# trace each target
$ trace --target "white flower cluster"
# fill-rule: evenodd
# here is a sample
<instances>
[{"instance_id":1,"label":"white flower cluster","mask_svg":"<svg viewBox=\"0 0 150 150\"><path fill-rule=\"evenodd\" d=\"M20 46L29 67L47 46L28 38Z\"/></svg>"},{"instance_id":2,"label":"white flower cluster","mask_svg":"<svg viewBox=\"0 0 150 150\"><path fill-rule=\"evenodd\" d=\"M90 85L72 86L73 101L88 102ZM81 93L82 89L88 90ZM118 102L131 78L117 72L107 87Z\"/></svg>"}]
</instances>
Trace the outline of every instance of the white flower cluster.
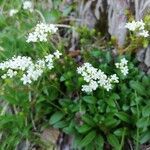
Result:
<instances>
[{"instance_id":1,"label":"white flower cluster","mask_svg":"<svg viewBox=\"0 0 150 150\"><path fill-rule=\"evenodd\" d=\"M111 89L112 89L112 83L119 83L119 79L116 74L114 74L109 77L102 71L99 69L95 68L89 63L84 63L84 65L80 67L77 68L78 75L79 74L80 74L88 84L84 85L82 85L82 91L89 93L96 90L98 87L102 87L108 91Z\"/></svg>"},{"instance_id":2,"label":"white flower cluster","mask_svg":"<svg viewBox=\"0 0 150 150\"><path fill-rule=\"evenodd\" d=\"M23 4L23 9L26 10L30 10L28 11L33 12L33 3L31 1L27 0L28 1L24 1Z\"/></svg>"},{"instance_id":3,"label":"white flower cluster","mask_svg":"<svg viewBox=\"0 0 150 150\"><path fill-rule=\"evenodd\" d=\"M57 51L52 54L50 54L46 56L42 59L40 59L34 63L31 59L30 57L22 56L15 56L8 60L1 63L0 64L0 69L6 71L6 73L1 76L2 79L9 78L11 78L19 74L20 70L22 72L21 81L23 81L23 84L29 84L33 82L31 81L36 81L42 74L44 71L44 70L48 69L50 70L55 66L53 65L54 59L59 59L62 54L57 50Z\"/></svg>"},{"instance_id":4,"label":"white flower cluster","mask_svg":"<svg viewBox=\"0 0 150 150\"><path fill-rule=\"evenodd\" d=\"M16 9L11 9L9 12L9 16L11 17L18 13L18 10Z\"/></svg>"},{"instance_id":5,"label":"white flower cluster","mask_svg":"<svg viewBox=\"0 0 150 150\"><path fill-rule=\"evenodd\" d=\"M139 30L144 30L145 23L141 20L142 21L134 21L134 20L131 22L126 23L125 27L129 29L130 31L134 31L138 29Z\"/></svg>"},{"instance_id":6,"label":"white flower cluster","mask_svg":"<svg viewBox=\"0 0 150 150\"><path fill-rule=\"evenodd\" d=\"M57 32L58 28L53 24L40 23L38 24L37 24L33 32L29 33L29 34L26 41L26 42L30 43L28 42L38 42L38 41L42 42L46 42L47 40L48 33L53 34Z\"/></svg>"},{"instance_id":7,"label":"white flower cluster","mask_svg":"<svg viewBox=\"0 0 150 150\"><path fill-rule=\"evenodd\" d=\"M143 30L139 32L138 35L144 37L148 37L149 35L148 31L147 30Z\"/></svg>"},{"instance_id":8,"label":"white flower cluster","mask_svg":"<svg viewBox=\"0 0 150 150\"><path fill-rule=\"evenodd\" d=\"M125 76L128 74L129 70L127 65L128 61L124 58L122 58L120 63L115 63L116 68L119 68L120 69L122 74Z\"/></svg>"},{"instance_id":9,"label":"white flower cluster","mask_svg":"<svg viewBox=\"0 0 150 150\"><path fill-rule=\"evenodd\" d=\"M126 23L125 27L129 29L131 31L138 31L138 35L144 37L148 37L149 35L147 30L145 30L145 22L144 24L143 20L139 20L141 21L134 21L127 23Z\"/></svg>"}]
</instances>

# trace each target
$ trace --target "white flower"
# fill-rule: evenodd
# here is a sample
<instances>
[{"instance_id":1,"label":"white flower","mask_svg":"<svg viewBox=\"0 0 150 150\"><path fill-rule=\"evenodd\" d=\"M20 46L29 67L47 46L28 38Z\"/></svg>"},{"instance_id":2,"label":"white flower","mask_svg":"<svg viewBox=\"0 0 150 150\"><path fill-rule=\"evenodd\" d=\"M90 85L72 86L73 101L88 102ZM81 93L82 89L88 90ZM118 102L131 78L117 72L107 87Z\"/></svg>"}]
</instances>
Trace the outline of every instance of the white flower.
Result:
<instances>
[{"instance_id":1,"label":"white flower","mask_svg":"<svg viewBox=\"0 0 150 150\"><path fill-rule=\"evenodd\" d=\"M119 79L117 75L115 74L114 74L110 76L110 82L117 83L119 83Z\"/></svg>"},{"instance_id":2,"label":"white flower","mask_svg":"<svg viewBox=\"0 0 150 150\"><path fill-rule=\"evenodd\" d=\"M118 68L119 68L122 74L125 76L129 73L129 70L127 64L128 61L124 58L122 58L120 63L115 63L117 69Z\"/></svg>"},{"instance_id":3,"label":"white flower","mask_svg":"<svg viewBox=\"0 0 150 150\"><path fill-rule=\"evenodd\" d=\"M54 67L52 63L48 63L47 65L48 69L50 69L54 68Z\"/></svg>"},{"instance_id":4,"label":"white flower","mask_svg":"<svg viewBox=\"0 0 150 150\"><path fill-rule=\"evenodd\" d=\"M29 57L22 56L24 57L18 56L19 57L13 56L11 60L10 58L9 60L2 63L0 63L0 69L4 70L7 69L12 68L10 69L16 70L21 69L19 70L24 70L29 66L32 64L31 58Z\"/></svg>"},{"instance_id":5,"label":"white flower","mask_svg":"<svg viewBox=\"0 0 150 150\"><path fill-rule=\"evenodd\" d=\"M90 63L84 63L83 66L77 68L77 73L81 75L83 77L84 81L88 83L89 84L83 85L82 86L82 91L87 92L85 93L89 93L96 90L99 87L101 87L107 90L108 92L111 88L112 90L112 83L118 83L119 81L119 79L116 74L112 75L109 77L107 77L107 76L104 72L99 69L98 71L98 69L93 67Z\"/></svg>"},{"instance_id":6,"label":"white flower","mask_svg":"<svg viewBox=\"0 0 150 150\"><path fill-rule=\"evenodd\" d=\"M45 42L47 41L48 33L52 34L56 33L58 29L55 25L51 24L50 24L41 23L37 24L33 32L29 33L29 34L26 41L26 42L30 43L28 42L36 42L40 41L41 42Z\"/></svg>"},{"instance_id":7,"label":"white flower","mask_svg":"<svg viewBox=\"0 0 150 150\"><path fill-rule=\"evenodd\" d=\"M82 76L83 76L85 81L88 82L90 82L92 79L90 75L89 75L85 72L83 72Z\"/></svg>"},{"instance_id":8,"label":"white flower","mask_svg":"<svg viewBox=\"0 0 150 150\"><path fill-rule=\"evenodd\" d=\"M108 83L104 85L104 88L107 90L105 91L110 91L112 89L112 85L108 82Z\"/></svg>"},{"instance_id":9,"label":"white flower","mask_svg":"<svg viewBox=\"0 0 150 150\"><path fill-rule=\"evenodd\" d=\"M12 78L12 77L17 75L17 71L13 71L12 69L8 69L8 70L6 75L11 78Z\"/></svg>"},{"instance_id":10,"label":"white flower","mask_svg":"<svg viewBox=\"0 0 150 150\"><path fill-rule=\"evenodd\" d=\"M144 30L145 22L144 24L143 20L138 21L137 22L135 21L131 21L133 22L126 23L125 27L129 29L131 31L140 30Z\"/></svg>"},{"instance_id":11,"label":"white flower","mask_svg":"<svg viewBox=\"0 0 150 150\"><path fill-rule=\"evenodd\" d=\"M33 3L32 2L27 0L28 1L24 1L23 4L23 9L25 10L29 10L31 13L33 10Z\"/></svg>"},{"instance_id":12,"label":"white flower","mask_svg":"<svg viewBox=\"0 0 150 150\"><path fill-rule=\"evenodd\" d=\"M89 86L94 92L98 87L98 83L96 81L92 80L91 82L90 80Z\"/></svg>"},{"instance_id":13,"label":"white flower","mask_svg":"<svg viewBox=\"0 0 150 150\"><path fill-rule=\"evenodd\" d=\"M45 68L45 64L46 66L45 62L46 63L44 59L40 59L42 60L38 60L35 66L37 67L35 68Z\"/></svg>"},{"instance_id":14,"label":"white flower","mask_svg":"<svg viewBox=\"0 0 150 150\"><path fill-rule=\"evenodd\" d=\"M32 42L37 42L38 38L36 34L34 33L29 33L28 37L26 41L27 43Z\"/></svg>"},{"instance_id":15,"label":"white flower","mask_svg":"<svg viewBox=\"0 0 150 150\"><path fill-rule=\"evenodd\" d=\"M137 29L137 25L135 21L131 21L133 22L126 23L125 28L127 28L131 31L135 31Z\"/></svg>"},{"instance_id":16,"label":"white flower","mask_svg":"<svg viewBox=\"0 0 150 150\"><path fill-rule=\"evenodd\" d=\"M20 78L24 85L32 83L34 81L38 80L39 77L42 76L43 72L47 69L51 70L54 66L54 59L58 59L58 56L56 57L55 51L54 54L50 54L46 56L42 59L37 60L35 63L32 61L30 57L22 56L15 56L8 60L1 63L0 64L0 68L1 70L6 72L1 77L2 79L11 78L19 74L18 73L20 70L22 74L23 74L21 78ZM61 53L58 54L61 55Z\"/></svg>"},{"instance_id":17,"label":"white flower","mask_svg":"<svg viewBox=\"0 0 150 150\"><path fill-rule=\"evenodd\" d=\"M42 75L43 71L42 69L33 68L35 69L31 68L28 68L30 69L28 71L27 69L28 77L30 77L31 80L35 81Z\"/></svg>"},{"instance_id":18,"label":"white flower","mask_svg":"<svg viewBox=\"0 0 150 150\"><path fill-rule=\"evenodd\" d=\"M147 37L149 36L149 34L147 30L143 30L137 34L140 36Z\"/></svg>"},{"instance_id":19,"label":"white flower","mask_svg":"<svg viewBox=\"0 0 150 150\"><path fill-rule=\"evenodd\" d=\"M115 63L116 68L119 68L120 64L121 63Z\"/></svg>"},{"instance_id":20,"label":"white flower","mask_svg":"<svg viewBox=\"0 0 150 150\"><path fill-rule=\"evenodd\" d=\"M127 66L125 66L121 68L121 71L124 76L126 76L129 72L129 70Z\"/></svg>"},{"instance_id":21,"label":"white flower","mask_svg":"<svg viewBox=\"0 0 150 150\"><path fill-rule=\"evenodd\" d=\"M134 21L127 23L126 22L125 28L127 28L131 31L135 31L136 30L137 31L137 35L147 38L146 37L150 36L149 35L147 30L145 30L145 22L144 24L143 20L139 20L141 21Z\"/></svg>"},{"instance_id":22,"label":"white flower","mask_svg":"<svg viewBox=\"0 0 150 150\"><path fill-rule=\"evenodd\" d=\"M79 67L78 66L77 71L78 74L82 74L84 71L84 67Z\"/></svg>"},{"instance_id":23,"label":"white flower","mask_svg":"<svg viewBox=\"0 0 150 150\"><path fill-rule=\"evenodd\" d=\"M121 64L123 65L127 65L128 61L127 59L123 58L121 60Z\"/></svg>"},{"instance_id":24,"label":"white flower","mask_svg":"<svg viewBox=\"0 0 150 150\"><path fill-rule=\"evenodd\" d=\"M11 17L18 13L18 10L16 9L11 9L9 12L9 16Z\"/></svg>"},{"instance_id":25,"label":"white flower","mask_svg":"<svg viewBox=\"0 0 150 150\"><path fill-rule=\"evenodd\" d=\"M54 57L52 54L48 54L50 55L45 56L45 61L48 62L52 62Z\"/></svg>"},{"instance_id":26,"label":"white flower","mask_svg":"<svg viewBox=\"0 0 150 150\"><path fill-rule=\"evenodd\" d=\"M28 76L24 74L23 75L22 79L21 77L21 82L22 80L24 85L29 84L32 82L29 76Z\"/></svg>"},{"instance_id":27,"label":"white flower","mask_svg":"<svg viewBox=\"0 0 150 150\"><path fill-rule=\"evenodd\" d=\"M54 55L58 60L62 54L63 53L60 53L57 49L55 53L54 51Z\"/></svg>"},{"instance_id":28,"label":"white flower","mask_svg":"<svg viewBox=\"0 0 150 150\"><path fill-rule=\"evenodd\" d=\"M136 24L136 28L138 28L140 30L144 30L145 22L144 24L143 20L139 20L141 21L137 21Z\"/></svg>"},{"instance_id":29,"label":"white flower","mask_svg":"<svg viewBox=\"0 0 150 150\"><path fill-rule=\"evenodd\" d=\"M82 85L82 89L81 89L83 92L90 93L93 91L89 85Z\"/></svg>"},{"instance_id":30,"label":"white flower","mask_svg":"<svg viewBox=\"0 0 150 150\"><path fill-rule=\"evenodd\" d=\"M7 78L7 74L3 74L1 77L2 79L6 79Z\"/></svg>"},{"instance_id":31,"label":"white flower","mask_svg":"<svg viewBox=\"0 0 150 150\"><path fill-rule=\"evenodd\" d=\"M48 31L48 32L52 33L56 33L58 29L54 24L50 24L49 27L48 29L47 27Z\"/></svg>"}]
</instances>

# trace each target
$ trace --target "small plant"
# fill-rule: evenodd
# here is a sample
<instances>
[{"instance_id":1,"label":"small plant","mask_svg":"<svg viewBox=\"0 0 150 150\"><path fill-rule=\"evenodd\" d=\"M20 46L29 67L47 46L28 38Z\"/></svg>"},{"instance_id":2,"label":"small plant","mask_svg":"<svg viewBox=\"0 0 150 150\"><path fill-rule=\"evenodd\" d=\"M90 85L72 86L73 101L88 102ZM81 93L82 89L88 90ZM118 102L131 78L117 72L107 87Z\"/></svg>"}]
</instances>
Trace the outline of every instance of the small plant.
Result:
<instances>
[{"instance_id":1,"label":"small plant","mask_svg":"<svg viewBox=\"0 0 150 150\"><path fill-rule=\"evenodd\" d=\"M122 51L124 52L128 52L126 51L131 52L136 51L141 47L147 47L149 42L148 43L149 31L149 24L147 23L149 19L148 17L145 17L145 21L146 19L145 23L143 20L138 21L134 21L134 20L131 22L126 23L125 28L127 28L130 32L129 38L130 42L130 44Z\"/></svg>"},{"instance_id":2,"label":"small plant","mask_svg":"<svg viewBox=\"0 0 150 150\"><path fill-rule=\"evenodd\" d=\"M114 61L113 59L109 60L105 57L102 58L100 57L101 53L99 53L99 57L95 56L103 61L101 63L97 61L93 61L97 69L90 64L86 63L81 67L78 68L78 73L83 75L82 79L79 74L77 82L78 84L80 81L80 88L76 87L77 96L72 98L66 97L59 100L59 107L64 108L64 113L59 111L55 112L50 119L50 122L54 127L62 129L65 132L74 136L74 148L81 148L85 147L87 149L104 149L106 143L108 143L115 149L123 149L124 145L127 144L127 139L132 139L135 143L137 149L139 149L139 144L141 144L149 139L148 134L149 122L146 117L145 123L140 121L144 120L143 119L142 113L147 106L149 99L149 90L145 91L148 87L150 82L150 78L145 75L136 68L133 63L129 61L127 66L127 60L124 58L121 59L121 63L116 62L113 66ZM107 83L111 81L117 85L112 84L109 85L109 89ZM89 85L83 85L85 81L89 83ZM98 50L92 50L92 53L100 51ZM127 72L123 70L128 66ZM100 70L105 69L105 74ZM111 75L108 77L104 74ZM147 116L149 116L149 112L147 112ZM83 92L81 92L81 85L82 89ZM93 56L91 60L94 60ZM96 79L98 81L92 81ZM85 94L86 91L89 94ZM116 69L120 68L121 70ZM143 131L144 125L145 127Z\"/></svg>"}]
</instances>

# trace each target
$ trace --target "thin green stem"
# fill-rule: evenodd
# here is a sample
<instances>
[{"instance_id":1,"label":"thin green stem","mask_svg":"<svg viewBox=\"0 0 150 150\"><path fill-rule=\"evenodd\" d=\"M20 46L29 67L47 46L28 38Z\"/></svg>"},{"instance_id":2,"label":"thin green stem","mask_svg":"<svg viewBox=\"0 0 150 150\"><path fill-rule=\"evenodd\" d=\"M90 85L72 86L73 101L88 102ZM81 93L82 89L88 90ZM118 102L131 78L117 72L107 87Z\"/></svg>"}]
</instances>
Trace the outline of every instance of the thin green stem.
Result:
<instances>
[{"instance_id":1,"label":"thin green stem","mask_svg":"<svg viewBox=\"0 0 150 150\"><path fill-rule=\"evenodd\" d=\"M135 150L139 150L139 128L137 126L136 135L136 146ZM137 102L136 100L136 104L137 114L137 120L139 120L140 113L139 112L139 107ZM137 93L135 91L135 96L137 99Z\"/></svg>"},{"instance_id":2,"label":"thin green stem","mask_svg":"<svg viewBox=\"0 0 150 150\"><path fill-rule=\"evenodd\" d=\"M34 119L33 118L33 114L31 112L31 116L30 114L32 125L34 130L36 131L37 129L35 125Z\"/></svg>"},{"instance_id":3,"label":"thin green stem","mask_svg":"<svg viewBox=\"0 0 150 150\"><path fill-rule=\"evenodd\" d=\"M8 101L3 108L0 114L0 116L3 116L6 112L8 108L9 104L8 103ZM3 133L4 132L0 132L0 140L1 140Z\"/></svg>"},{"instance_id":4,"label":"thin green stem","mask_svg":"<svg viewBox=\"0 0 150 150\"><path fill-rule=\"evenodd\" d=\"M82 99L80 97L79 102L79 111L81 114L82 110Z\"/></svg>"},{"instance_id":5,"label":"thin green stem","mask_svg":"<svg viewBox=\"0 0 150 150\"><path fill-rule=\"evenodd\" d=\"M39 10L35 9L34 11L41 17L43 23L44 22L45 24L46 21L43 15Z\"/></svg>"},{"instance_id":6,"label":"thin green stem","mask_svg":"<svg viewBox=\"0 0 150 150\"><path fill-rule=\"evenodd\" d=\"M32 100L31 91L29 91L28 94L29 102L33 101Z\"/></svg>"},{"instance_id":7,"label":"thin green stem","mask_svg":"<svg viewBox=\"0 0 150 150\"><path fill-rule=\"evenodd\" d=\"M53 103L49 101L50 104L59 110L65 113L67 113L65 111L58 106Z\"/></svg>"},{"instance_id":8,"label":"thin green stem","mask_svg":"<svg viewBox=\"0 0 150 150\"><path fill-rule=\"evenodd\" d=\"M6 0L3 0L3 4L2 2L0 9L1 13L3 12L4 7L6 3Z\"/></svg>"},{"instance_id":9,"label":"thin green stem","mask_svg":"<svg viewBox=\"0 0 150 150\"><path fill-rule=\"evenodd\" d=\"M122 135L121 143L120 146L119 150L122 150L124 143L125 133L126 129L124 128Z\"/></svg>"},{"instance_id":10,"label":"thin green stem","mask_svg":"<svg viewBox=\"0 0 150 150\"><path fill-rule=\"evenodd\" d=\"M116 99L114 99L114 101L116 105L118 110L120 110L120 107Z\"/></svg>"},{"instance_id":11,"label":"thin green stem","mask_svg":"<svg viewBox=\"0 0 150 150\"><path fill-rule=\"evenodd\" d=\"M64 93L55 86L53 85L49 85L52 87L53 87L64 96L66 96Z\"/></svg>"},{"instance_id":12,"label":"thin green stem","mask_svg":"<svg viewBox=\"0 0 150 150\"><path fill-rule=\"evenodd\" d=\"M47 54L47 50L45 49L41 43L39 43L40 46L44 52L44 54Z\"/></svg>"},{"instance_id":13,"label":"thin green stem","mask_svg":"<svg viewBox=\"0 0 150 150\"><path fill-rule=\"evenodd\" d=\"M10 104L6 103L2 110L0 114L0 116L4 115L9 105Z\"/></svg>"}]
</instances>

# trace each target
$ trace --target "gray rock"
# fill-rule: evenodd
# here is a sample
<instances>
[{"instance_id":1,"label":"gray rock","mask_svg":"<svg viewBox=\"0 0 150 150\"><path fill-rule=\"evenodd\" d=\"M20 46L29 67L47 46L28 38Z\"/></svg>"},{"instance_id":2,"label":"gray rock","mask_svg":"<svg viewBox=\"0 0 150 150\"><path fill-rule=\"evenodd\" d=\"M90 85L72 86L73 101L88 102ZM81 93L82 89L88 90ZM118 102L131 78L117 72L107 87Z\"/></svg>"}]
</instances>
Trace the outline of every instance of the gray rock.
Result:
<instances>
[{"instance_id":1,"label":"gray rock","mask_svg":"<svg viewBox=\"0 0 150 150\"><path fill-rule=\"evenodd\" d=\"M136 55L138 61L140 62L144 62L145 54L145 49L142 49L138 51Z\"/></svg>"},{"instance_id":2,"label":"gray rock","mask_svg":"<svg viewBox=\"0 0 150 150\"><path fill-rule=\"evenodd\" d=\"M150 67L147 72L148 75L150 75Z\"/></svg>"},{"instance_id":3,"label":"gray rock","mask_svg":"<svg viewBox=\"0 0 150 150\"><path fill-rule=\"evenodd\" d=\"M140 63L139 65L139 69L143 71L143 72L147 72L148 70L147 65L146 67L145 63Z\"/></svg>"},{"instance_id":4,"label":"gray rock","mask_svg":"<svg viewBox=\"0 0 150 150\"><path fill-rule=\"evenodd\" d=\"M28 140L25 141L25 140L21 142L20 142L17 147L16 150L29 150L30 144Z\"/></svg>"},{"instance_id":5,"label":"gray rock","mask_svg":"<svg viewBox=\"0 0 150 150\"><path fill-rule=\"evenodd\" d=\"M112 36L113 36L117 39L118 43L119 46L122 47L124 45L126 36L127 28L126 30L125 25L127 21L127 17L126 13L125 13L128 8L129 10L129 2L128 4L127 0L108 0L108 30L111 35Z\"/></svg>"},{"instance_id":6,"label":"gray rock","mask_svg":"<svg viewBox=\"0 0 150 150\"><path fill-rule=\"evenodd\" d=\"M145 59L144 62L148 68L149 66L150 68L150 46L149 46L146 51L145 55Z\"/></svg>"}]
</instances>

